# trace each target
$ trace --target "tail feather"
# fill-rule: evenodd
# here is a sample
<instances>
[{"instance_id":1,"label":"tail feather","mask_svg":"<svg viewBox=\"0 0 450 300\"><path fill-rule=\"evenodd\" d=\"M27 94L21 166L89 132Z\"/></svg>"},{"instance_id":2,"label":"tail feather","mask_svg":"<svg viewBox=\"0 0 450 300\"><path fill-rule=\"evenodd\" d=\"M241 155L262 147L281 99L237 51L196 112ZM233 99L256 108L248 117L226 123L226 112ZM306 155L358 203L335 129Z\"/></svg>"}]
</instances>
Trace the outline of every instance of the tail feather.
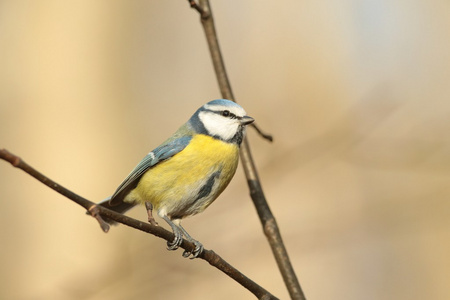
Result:
<instances>
[{"instance_id":1,"label":"tail feather","mask_svg":"<svg viewBox=\"0 0 450 300\"><path fill-rule=\"evenodd\" d=\"M110 201L112 197L109 197L98 203L98 205L100 205L104 207L114 211L118 213L123 214L132 208L137 204L133 203L128 203L121 201L119 204L111 205ZM106 218L104 218L105 222L106 222L111 225L115 225L118 223L113 220Z\"/></svg>"}]
</instances>

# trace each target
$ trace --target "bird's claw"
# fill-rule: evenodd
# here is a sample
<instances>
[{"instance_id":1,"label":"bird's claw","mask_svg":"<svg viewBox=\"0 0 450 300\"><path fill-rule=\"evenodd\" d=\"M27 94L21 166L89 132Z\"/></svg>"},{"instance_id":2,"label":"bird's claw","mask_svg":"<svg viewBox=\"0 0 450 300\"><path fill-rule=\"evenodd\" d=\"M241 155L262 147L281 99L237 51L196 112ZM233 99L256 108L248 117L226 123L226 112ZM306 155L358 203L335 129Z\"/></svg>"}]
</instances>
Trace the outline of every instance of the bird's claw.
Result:
<instances>
[{"instance_id":1,"label":"bird's claw","mask_svg":"<svg viewBox=\"0 0 450 300\"><path fill-rule=\"evenodd\" d=\"M193 251L191 252L187 250L184 251L182 255L182 256L186 258L190 256L192 253L192 257L189 258L192 259L193 259L198 257L203 251L203 246L200 242L193 240L192 243L194 243L195 247Z\"/></svg>"},{"instance_id":2,"label":"bird's claw","mask_svg":"<svg viewBox=\"0 0 450 300\"><path fill-rule=\"evenodd\" d=\"M187 250L183 252L182 256L186 258L192 255L191 259L197 258L203 251L203 245L199 242L193 239L179 223L179 219L175 224L168 216L164 215L161 217L172 227L174 238L171 242L167 241L167 249L171 251L175 250L179 248L183 241L183 234L186 238L186 240L194 244L195 248L192 252ZM151 204L148 204L147 210L151 212Z\"/></svg>"},{"instance_id":3,"label":"bird's claw","mask_svg":"<svg viewBox=\"0 0 450 300\"><path fill-rule=\"evenodd\" d=\"M167 242L167 249L171 251L177 250L181 244L183 239L181 234L174 233L174 238L172 242Z\"/></svg>"}]
</instances>

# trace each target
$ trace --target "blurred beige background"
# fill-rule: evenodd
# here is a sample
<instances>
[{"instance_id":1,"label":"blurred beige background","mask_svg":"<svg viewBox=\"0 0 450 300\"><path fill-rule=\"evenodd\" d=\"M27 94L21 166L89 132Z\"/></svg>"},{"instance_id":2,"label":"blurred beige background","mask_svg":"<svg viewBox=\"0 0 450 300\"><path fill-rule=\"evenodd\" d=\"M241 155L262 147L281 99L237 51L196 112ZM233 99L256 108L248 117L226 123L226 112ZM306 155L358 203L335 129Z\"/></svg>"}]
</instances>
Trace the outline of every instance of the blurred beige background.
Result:
<instances>
[{"instance_id":1,"label":"blurred beige background","mask_svg":"<svg viewBox=\"0 0 450 300\"><path fill-rule=\"evenodd\" d=\"M211 1L221 44L236 98L264 129L276 137L271 145L249 130L249 137L268 200L278 222L302 287L309 299L450 299L450 3L444 0L424 1L297 1ZM138 161L178 128L203 103L220 97L198 16L185 1L56 1L0 1L0 147L9 149L57 182L96 202L111 194ZM164 241L119 225L105 235L81 208L5 162L0 162L0 299L252 299L252 295L202 260L191 261L181 258L182 251L166 252ZM284 300L288 296L250 200L242 169L222 196L203 214L183 222L190 233L257 282ZM145 209L134 209L130 215L145 220Z\"/></svg>"}]
</instances>

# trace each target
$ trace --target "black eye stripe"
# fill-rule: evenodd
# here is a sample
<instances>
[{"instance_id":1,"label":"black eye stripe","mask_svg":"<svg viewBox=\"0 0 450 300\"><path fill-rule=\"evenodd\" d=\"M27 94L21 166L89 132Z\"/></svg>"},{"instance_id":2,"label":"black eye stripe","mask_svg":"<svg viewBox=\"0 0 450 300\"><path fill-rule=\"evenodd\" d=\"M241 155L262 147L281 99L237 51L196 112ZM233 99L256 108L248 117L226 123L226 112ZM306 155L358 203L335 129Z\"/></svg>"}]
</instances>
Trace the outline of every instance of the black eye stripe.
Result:
<instances>
[{"instance_id":1,"label":"black eye stripe","mask_svg":"<svg viewBox=\"0 0 450 300\"><path fill-rule=\"evenodd\" d=\"M227 110L222 111L222 116L228 117L232 119L236 119L237 117L236 115Z\"/></svg>"},{"instance_id":2,"label":"black eye stripe","mask_svg":"<svg viewBox=\"0 0 450 300\"><path fill-rule=\"evenodd\" d=\"M203 111L206 111L221 115L225 117L227 117L233 119L238 119L241 117L239 117L233 113L232 113L228 110L216 110L206 109Z\"/></svg>"}]
</instances>

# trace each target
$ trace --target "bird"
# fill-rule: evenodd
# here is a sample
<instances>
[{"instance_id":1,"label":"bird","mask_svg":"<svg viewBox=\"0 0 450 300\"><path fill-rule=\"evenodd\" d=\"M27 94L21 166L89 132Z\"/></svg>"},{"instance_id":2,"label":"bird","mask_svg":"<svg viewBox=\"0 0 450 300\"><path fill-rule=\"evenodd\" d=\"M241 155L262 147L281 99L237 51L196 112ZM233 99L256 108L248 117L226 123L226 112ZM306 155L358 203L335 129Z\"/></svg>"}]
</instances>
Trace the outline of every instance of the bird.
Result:
<instances>
[{"instance_id":1,"label":"bird","mask_svg":"<svg viewBox=\"0 0 450 300\"><path fill-rule=\"evenodd\" d=\"M181 225L182 219L201 213L218 197L229 184L237 169L239 158L239 149L245 135L246 127L254 121L239 104L227 99L216 99L205 104L198 109L187 122L183 125L168 139L145 156L118 187L112 196L108 197L98 204L120 213L124 213L136 205L141 204L145 205L150 223L154 225L158 225L153 216L153 209L171 228L175 238L167 243L167 250L177 250L183 241L183 236L195 246L192 252L185 250L182 255L186 257L197 258L203 251L203 245L192 237L188 233ZM114 220L104 220L111 224L115 224Z\"/></svg>"}]
</instances>

